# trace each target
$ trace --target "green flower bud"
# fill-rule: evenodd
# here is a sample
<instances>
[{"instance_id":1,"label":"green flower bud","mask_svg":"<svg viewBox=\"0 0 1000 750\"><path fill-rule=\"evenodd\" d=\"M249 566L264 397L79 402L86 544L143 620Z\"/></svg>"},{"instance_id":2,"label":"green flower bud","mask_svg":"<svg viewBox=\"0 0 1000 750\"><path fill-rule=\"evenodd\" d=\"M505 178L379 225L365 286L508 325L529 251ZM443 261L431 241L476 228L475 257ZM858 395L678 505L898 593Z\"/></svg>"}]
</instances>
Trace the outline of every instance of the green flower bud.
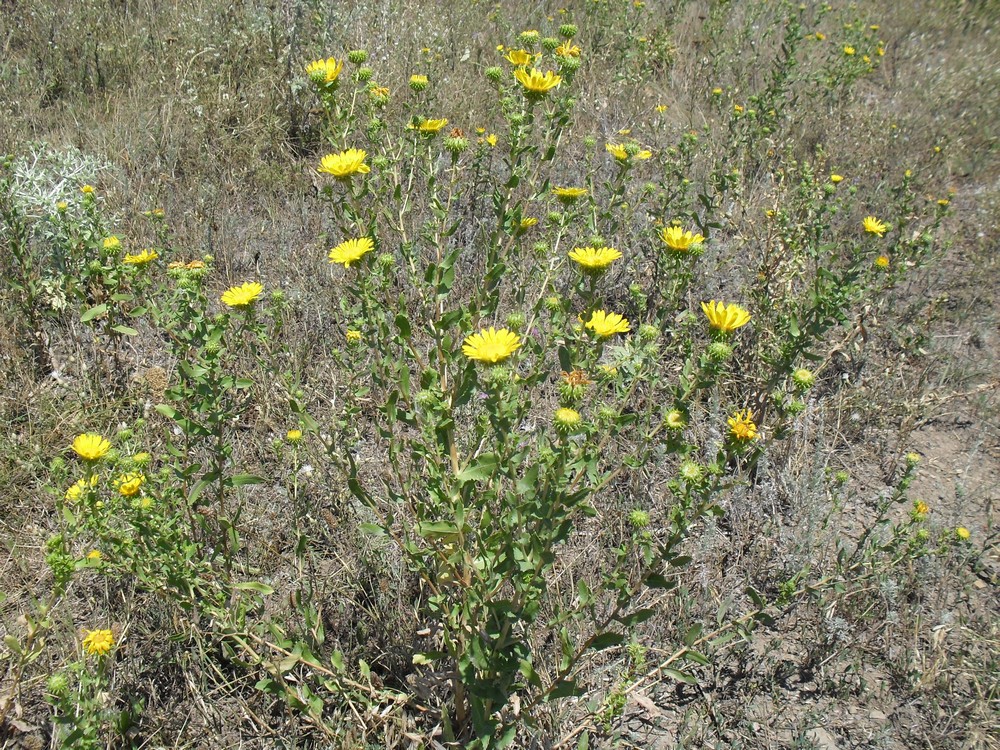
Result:
<instances>
[{"instance_id":1,"label":"green flower bud","mask_svg":"<svg viewBox=\"0 0 1000 750\"><path fill-rule=\"evenodd\" d=\"M532 251L538 256L543 257L547 255L550 249L549 244L543 241L539 241L533 244Z\"/></svg>"},{"instance_id":2,"label":"green flower bud","mask_svg":"<svg viewBox=\"0 0 1000 750\"><path fill-rule=\"evenodd\" d=\"M389 166L389 160L386 156L382 155L378 155L372 158L372 166L379 170L382 170Z\"/></svg>"},{"instance_id":3,"label":"green flower bud","mask_svg":"<svg viewBox=\"0 0 1000 750\"><path fill-rule=\"evenodd\" d=\"M558 224L563 221L563 213L556 211L552 211L547 214L547 220L551 223Z\"/></svg>"},{"instance_id":4,"label":"green flower bud","mask_svg":"<svg viewBox=\"0 0 1000 750\"><path fill-rule=\"evenodd\" d=\"M69 681L67 677L64 673L59 672L51 675L47 680L46 687L48 693L54 696L62 696L67 693L69 686Z\"/></svg>"},{"instance_id":5,"label":"green flower bud","mask_svg":"<svg viewBox=\"0 0 1000 750\"><path fill-rule=\"evenodd\" d=\"M120 442L131 440L134 434L132 429L128 428L123 428L118 431L116 435L116 440Z\"/></svg>"},{"instance_id":6,"label":"green flower bud","mask_svg":"<svg viewBox=\"0 0 1000 750\"><path fill-rule=\"evenodd\" d=\"M562 310L562 302L559 296L552 295L547 297L544 301L544 305L549 312L556 312Z\"/></svg>"},{"instance_id":7,"label":"green flower bud","mask_svg":"<svg viewBox=\"0 0 1000 750\"><path fill-rule=\"evenodd\" d=\"M693 461L684 461L681 465L679 471L680 476L686 481L693 484L701 481L704 477L704 467Z\"/></svg>"},{"instance_id":8,"label":"green flower bud","mask_svg":"<svg viewBox=\"0 0 1000 750\"><path fill-rule=\"evenodd\" d=\"M510 114L508 118L511 125L516 127L524 124L526 118L522 113L516 112Z\"/></svg>"},{"instance_id":9,"label":"green flower bud","mask_svg":"<svg viewBox=\"0 0 1000 750\"><path fill-rule=\"evenodd\" d=\"M732 355L733 351L731 346L721 341L717 341L710 343L706 350L710 360L717 362L722 362L728 360Z\"/></svg>"},{"instance_id":10,"label":"green flower bud","mask_svg":"<svg viewBox=\"0 0 1000 750\"><path fill-rule=\"evenodd\" d=\"M574 73L579 70L582 64L580 57L563 57L559 59L561 68L563 72L570 74Z\"/></svg>"},{"instance_id":11,"label":"green flower bud","mask_svg":"<svg viewBox=\"0 0 1000 750\"><path fill-rule=\"evenodd\" d=\"M347 56L349 61L356 65L360 65L366 62L368 58L368 53L364 50L351 50Z\"/></svg>"},{"instance_id":12,"label":"green flower bud","mask_svg":"<svg viewBox=\"0 0 1000 750\"><path fill-rule=\"evenodd\" d=\"M906 464L908 468L913 468L917 466L921 461L921 457L918 453L910 452L905 457Z\"/></svg>"},{"instance_id":13,"label":"green flower bud","mask_svg":"<svg viewBox=\"0 0 1000 750\"><path fill-rule=\"evenodd\" d=\"M463 136L452 136L444 139L445 148L454 155L457 155L466 150L469 145L468 139Z\"/></svg>"},{"instance_id":14,"label":"green flower bud","mask_svg":"<svg viewBox=\"0 0 1000 750\"><path fill-rule=\"evenodd\" d=\"M802 413L806 408L806 404L802 401L798 399L793 399L788 404L786 408L787 413L792 416L795 416Z\"/></svg>"},{"instance_id":15,"label":"green flower bud","mask_svg":"<svg viewBox=\"0 0 1000 750\"><path fill-rule=\"evenodd\" d=\"M490 66L485 69L484 73L486 78L493 83L499 83L503 78L503 69L498 66Z\"/></svg>"},{"instance_id":16,"label":"green flower bud","mask_svg":"<svg viewBox=\"0 0 1000 750\"><path fill-rule=\"evenodd\" d=\"M587 149L592 149L596 147L597 141L595 137L591 136L584 137L584 144Z\"/></svg>"},{"instance_id":17,"label":"green flower bud","mask_svg":"<svg viewBox=\"0 0 1000 750\"><path fill-rule=\"evenodd\" d=\"M373 70L369 67L365 66L360 68L356 71L355 76L356 80L363 83L370 81L374 75Z\"/></svg>"},{"instance_id":18,"label":"green flower bud","mask_svg":"<svg viewBox=\"0 0 1000 750\"><path fill-rule=\"evenodd\" d=\"M541 44L542 48L548 52L553 52L556 48L560 46L561 42L558 38L552 37L546 37L541 40Z\"/></svg>"},{"instance_id":19,"label":"green flower bud","mask_svg":"<svg viewBox=\"0 0 1000 750\"><path fill-rule=\"evenodd\" d=\"M636 529L644 529L650 525L650 517L647 511L640 509L634 509L629 513L628 520L631 526Z\"/></svg>"},{"instance_id":20,"label":"green flower bud","mask_svg":"<svg viewBox=\"0 0 1000 750\"><path fill-rule=\"evenodd\" d=\"M804 391L809 389L814 385L815 377L811 371L805 368L797 368L792 374L792 380L798 388Z\"/></svg>"},{"instance_id":21,"label":"green flower bud","mask_svg":"<svg viewBox=\"0 0 1000 750\"><path fill-rule=\"evenodd\" d=\"M607 404L602 404L597 407L596 413L599 420L603 422L611 422L616 420L619 416L619 412L611 406Z\"/></svg>"},{"instance_id":22,"label":"green flower bud","mask_svg":"<svg viewBox=\"0 0 1000 750\"><path fill-rule=\"evenodd\" d=\"M520 312L511 312L506 319L506 323L509 328L515 332L520 332L526 324L526 318L524 314Z\"/></svg>"},{"instance_id":23,"label":"green flower bud","mask_svg":"<svg viewBox=\"0 0 1000 750\"><path fill-rule=\"evenodd\" d=\"M850 477L848 472L844 470L838 470L834 475L834 481L838 484L844 484L848 481Z\"/></svg>"},{"instance_id":24,"label":"green flower bud","mask_svg":"<svg viewBox=\"0 0 1000 750\"><path fill-rule=\"evenodd\" d=\"M382 271L386 271L392 268L395 264L395 257L390 253L381 253L376 260L376 267Z\"/></svg>"},{"instance_id":25,"label":"green flower bud","mask_svg":"<svg viewBox=\"0 0 1000 750\"><path fill-rule=\"evenodd\" d=\"M648 324L644 324L640 326L638 331L640 340L647 342L652 342L659 338L660 334L660 330L656 326Z\"/></svg>"},{"instance_id":26,"label":"green flower bud","mask_svg":"<svg viewBox=\"0 0 1000 750\"><path fill-rule=\"evenodd\" d=\"M556 410L554 417L554 421L557 431L561 434L566 435L578 431L582 424L582 418L579 412L571 408L562 407Z\"/></svg>"},{"instance_id":27,"label":"green flower bud","mask_svg":"<svg viewBox=\"0 0 1000 750\"><path fill-rule=\"evenodd\" d=\"M568 39L571 39L577 35L578 29L576 25L572 24L561 24L558 30L560 35Z\"/></svg>"}]
</instances>

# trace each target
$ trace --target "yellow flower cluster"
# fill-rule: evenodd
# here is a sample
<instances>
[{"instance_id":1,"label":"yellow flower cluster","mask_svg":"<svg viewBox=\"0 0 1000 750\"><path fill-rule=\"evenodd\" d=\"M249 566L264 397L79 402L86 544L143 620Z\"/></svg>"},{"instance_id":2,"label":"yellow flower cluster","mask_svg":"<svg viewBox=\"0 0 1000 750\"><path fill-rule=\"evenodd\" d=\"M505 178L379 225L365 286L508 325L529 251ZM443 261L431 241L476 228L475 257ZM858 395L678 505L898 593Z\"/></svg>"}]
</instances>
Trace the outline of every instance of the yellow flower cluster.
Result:
<instances>
[{"instance_id":1,"label":"yellow flower cluster","mask_svg":"<svg viewBox=\"0 0 1000 750\"><path fill-rule=\"evenodd\" d=\"M249 307L264 291L263 286L257 282L249 282L239 286L234 286L227 290L221 297L221 302L229 307L238 308Z\"/></svg>"}]
</instances>

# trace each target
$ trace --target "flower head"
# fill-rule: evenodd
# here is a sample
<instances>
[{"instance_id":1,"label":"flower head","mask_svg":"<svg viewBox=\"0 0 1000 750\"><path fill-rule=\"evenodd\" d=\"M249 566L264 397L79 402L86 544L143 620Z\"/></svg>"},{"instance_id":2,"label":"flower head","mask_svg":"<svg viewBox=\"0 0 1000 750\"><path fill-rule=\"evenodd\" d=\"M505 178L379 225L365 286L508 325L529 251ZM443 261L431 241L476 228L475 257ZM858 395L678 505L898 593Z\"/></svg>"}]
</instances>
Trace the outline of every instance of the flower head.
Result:
<instances>
[{"instance_id":1,"label":"flower head","mask_svg":"<svg viewBox=\"0 0 1000 750\"><path fill-rule=\"evenodd\" d=\"M109 653L114 644L114 638L111 630L104 629L100 630L85 631L86 634L82 642L83 648L88 654L101 656Z\"/></svg>"},{"instance_id":2,"label":"flower head","mask_svg":"<svg viewBox=\"0 0 1000 750\"><path fill-rule=\"evenodd\" d=\"M556 47L554 51L557 56L564 57L579 57L581 53L581 49L577 46L567 41Z\"/></svg>"},{"instance_id":3,"label":"flower head","mask_svg":"<svg viewBox=\"0 0 1000 750\"><path fill-rule=\"evenodd\" d=\"M412 74L409 79L409 85L412 90L416 92L424 91L428 85L429 81L427 75L417 74Z\"/></svg>"},{"instance_id":4,"label":"flower head","mask_svg":"<svg viewBox=\"0 0 1000 750\"><path fill-rule=\"evenodd\" d=\"M524 90L526 96L544 96L551 90L560 84L562 77L550 71L543 74L539 70L532 68L528 70L520 68L514 72L515 78L520 82Z\"/></svg>"},{"instance_id":5,"label":"flower head","mask_svg":"<svg viewBox=\"0 0 1000 750\"><path fill-rule=\"evenodd\" d=\"M757 437L757 427L753 420L753 415L750 409L746 409L735 412L727 421L730 430L730 434L736 441L750 441Z\"/></svg>"},{"instance_id":6,"label":"flower head","mask_svg":"<svg viewBox=\"0 0 1000 750\"><path fill-rule=\"evenodd\" d=\"M958 538L964 541L969 539L971 535L969 530L965 527L960 526L955 529L955 533Z\"/></svg>"},{"instance_id":7,"label":"flower head","mask_svg":"<svg viewBox=\"0 0 1000 750\"><path fill-rule=\"evenodd\" d=\"M489 364L495 364L503 361L515 352L521 345L520 337L515 333L505 328L497 329L491 327L477 333L471 334L465 339L462 350L466 357Z\"/></svg>"},{"instance_id":8,"label":"flower head","mask_svg":"<svg viewBox=\"0 0 1000 750\"><path fill-rule=\"evenodd\" d=\"M662 229L659 235L662 241L671 249L680 252L685 252L703 243L705 238L700 234L695 234L689 231L684 231L680 226L670 226Z\"/></svg>"},{"instance_id":9,"label":"flower head","mask_svg":"<svg viewBox=\"0 0 1000 750\"><path fill-rule=\"evenodd\" d=\"M564 407L555 410L554 419L557 431L566 434L576 430L579 427L582 420L580 413L572 408Z\"/></svg>"},{"instance_id":10,"label":"flower head","mask_svg":"<svg viewBox=\"0 0 1000 750\"><path fill-rule=\"evenodd\" d=\"M95 549L89 552L86 556L88 560L96 562L101 562L103 555L99 550Z\"/></svg>"},{"instance_id":11,"label":"flower head","mask_svg":"<svg viewBox=\"0 0 1000 750\"><path fill-rule=\"evenodd\" d=\"M343 68L343 61L339 61L333 57L322 59L311 62L307 65L305 70L311 81L317 85L326 87L336 83L339 76Z\"/></svg>"},{"instance_id":12,"label":"flower head","mask_svg":"<svg viewBox=\"0 0 1000 750\"><path fill-rule=\"evenodd\" d=\"M609 313L603 310L597 310L592 313L589 321L584 326L591 330L600 338L606 338L617 333L627 333L630 329L630 322L618 313Z\"/></svg>"},{"instance_id":13,"label":"flower head","mask_svg":"<svg viewBox=\"0 0 1000 750\"><path fill-rule=\"evenodd\" d=\"M105 250L112 251L118 250L121 246L121 241L117 236L111 235L113 236L105 237L102 241L102 245Z\"/></svg>"},{"instance_id":14,"label":"flower head","mask_svg":"<svg viewBox=\"0 0 1000 750\"><path fill-rule=\"evenodd\" d=\"M622 257L621 253L613 247L578 247L568 253L568 257L578 263L585 272L602 272L614 261Z\"/></svg>"},{"instance_id":15,"label":"flower head","mask_svg":"<svg viewBox=\"0 0 1000 750\"><path fill-rule=\"evenodd\" d=\"M86 184L80 187L80 191L86 196L91 196L95 193L95 189L92 185Z\"/></svg>"},{"instance_id":16,"label":"flower head","mask_svg":"<svg viewBox=\"0 0 1000 750\"><path fill-rule=\"evenodd\" d=\"M355 345L360 343L362 339L362 335L360 331L352 329L348 329L346 332L345 337L348 344Z\"/></svg>"},{"instance_id":17,"label":"flower head","mask_svg":"<svg viewBox=\"0 0 1000 750\"><path fill-rule=\"evenodd\" d=\"M626 163L631 160L646 160L652 158L652 152L647 150L641 150L637 144L622 144L606 143L606 151L612 155L616 160L622 163Z\"/></svg>"},{"instance_id":18,"label":"flower head","mask_svg":"<svg viewBox=\"0 0 1000 750\"><path fill-rule=\"evenodd\" d=\"M96 461L103 457L110 450L111 446L109 442L100 435L92 433L87 433L79 435L75 438L72 444L72 448L75 453L85 460L90 461Z\"/></svg>"},{"instance_id":19,"label":"flower head","mask_svg":"<svg viewBox=\"0 0 1000 750\"><path fill-rule=\"evenodd\" d=\"M874 262L875 267L881 270L889 269L888 268L890 264L890 260L888 256L884 255L879 255Z\"/></svg>"},{"instance_id":20,"label":"flower head","mask_svg":"<svg viewBox=\"0 0 1000 750\"><path fill-rule=\"evenodd\" d=\"M146 480L145 476L141 473L137 472L133 472L120 476L117 482L119 492L122 496L131 497L136 495Z\"/></svg>"},{"instance_id":21,"label":"flower head","mask_svg":"<svg viewBox=\"0 0 1000 750\"><path fill-rule=\"evenodd\" d=\"M300 442L302 438L302 431L298 429L289 429L286 434L286 440L289 442L294 444Z\"/></svg>"},{"instance_id":22,"label":"flower head","mask_svg":"<svg viewBox=\"0 0 1000 750\"><path fill-rule=\"evenodd\" d=\"M559 201L565 204L571 204L575 202L580 198L586 195L588 191L586 188L578 187L553 187L552 192Z\"/></svg>"},{"instance_id":23,"label":"flower head","mask_svg":"<svg viewBox=\"0 0 1000 750\"><path fill-rule=\"evenodd\" d=\"M154 250L148 249L143 249L139 254L126 254L123 259L123 263L131 265L141 266L151 262L159 257L158 253Z\"/></svg>"},{"instance_id":24,"label":"flower head","mask_svg":"<svg viewBox=\"0 0 1000 750\"><path fill-rule=\"evenodd\" d=\"M843 48L843 51L846 56L851 56L855 55L856 51L854 47L846 44Z\"/></svg>"},{"instance_id":25,"label":"flower head","mask_svg":"<svg viewBox=\"0 0 1000 750\"><path fill-rule=\"evenodd\" d=\"M263 286L257 282L249 282L239 286L233 286L221 295L221 302L229 307L238 308L249 307L263 292Z\"/></svg>"},{"instance_id":26,"label":"flower head","mask_svg":"<svg viewBox=\"0 0 1000 750\"><path fill-rule=\"evenodd\" d=\"M671 409L665 416L664 422L667 427L672 430L683 430L687 425L687 420L684 413L679 409Z\"/></svg>"},{"instance_id":27,"label":"flower head","mask_svg":"<svg viewBox=\"0 0 1000 750\"><path fill-rule=\"evenodd\" d=\"M863 227L866 232L882 237L884 234L890 227L885 223L873 216L868 216L863 219Z\"/></svg>"},{"instance_id":28,"label":"flower head","mask_svg":"<svg viewBox=\"0 0 1000 750\"><path fill-rule=\"evenodd\" d=\"M532 63L536 56L524 50L519 49L515 50L509 50L505 58L509 62L513 65L520 67L526 66Z\"/></svg>"},{"instance_id":29,"label":"flower head","mask_svg":"<svg viewBox=\"0 0 1000 750\"><path fill-rule=\"evenodd\" d=\"M432 135L438 133L449 121L445 118L440 119L424 119L417 127L418 130L423 133Z\"/></svg>"},{"instance_id":30,"label":"flower head","mask_svg":"<svg viewBox=\"0 0 1000 750\"><path fill-rule=\"evenodd\" d=\"M843 176L836 174L831 174L829 178L831 182L835 184L839 183L843 180Z\"/></svg>"},{"instance_id":31,"label":"flower head","mask_svg":"<svg viewBox=\"0 0 1000 750\"><path fill-rule=\"evenodd\" d=\"M328 256L331 263L343 264L345 268L349 268L353 262L354 263L361 259L365 255L374 249L374 244L371 238L367 237L346 240L330 250Z\"/></svg>"},{"instance_id":32,"label":"flower head","mask_svg":"<svg viewBox=\"0 0 1000 750\"><path fill-rule=\"evenodd\" d=\"M95 474L90 477L89 483L84 477L79 479L67 489L64 497L67 502L73 503L79 500L87 489L95 487L99 478Z\"/></svg>"},{"instance_id":33,"label":"flower head","mask_svg":"<svg viewBox=\"0 0 1000 750\"><path fill-rule=\"evenodd\" d=\"M744 325L750 321L750 313L734 303L727 305L721 301L712 300L708 303L702 302L702 308L708 319L711 328L724 332L730 332Z\"/></svg>"},{"instance_id":34,"label":"flower head","mask_svg":"<svg viewBox=\"0 0 1000 750\"><path fill-rule=\"evenodd\" d=\"M361 174L366 174L370 172L370 167L364 163L367 156L366 150L351 148L336 154L328 154L321 159L321 166L317 168L317 172L329 174L338 179L346 180L356 173Z\"/></svg>"}]
</instances>

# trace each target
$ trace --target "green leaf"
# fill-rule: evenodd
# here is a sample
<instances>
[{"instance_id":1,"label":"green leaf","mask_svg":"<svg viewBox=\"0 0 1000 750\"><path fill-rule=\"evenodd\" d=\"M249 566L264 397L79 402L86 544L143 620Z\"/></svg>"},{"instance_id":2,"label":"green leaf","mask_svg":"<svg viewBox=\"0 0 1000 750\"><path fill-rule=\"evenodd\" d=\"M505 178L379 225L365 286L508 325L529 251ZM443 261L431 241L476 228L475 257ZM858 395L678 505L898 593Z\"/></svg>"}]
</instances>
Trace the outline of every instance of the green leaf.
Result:
<instances>
[{"instance_id":1,"label":"green leaf","mask_svg":"<svg viewBox=\"0 0 1000 750\"><path fill-rule=\"evenodd\" d=\"M262 484L266 482L265 478L249 474L237 474L225 480L225 485L231 487L238 487L248 485Z\"/></svg>"},{"instance_id":2,"label":"green leaf","mask_svg":"<svg viewBox=\"0 0 1000 750\"><path fill-rule=\"evenodd\" d=\"M549 692L547 698L548 701L569 697L581 695L582 691L579 689L575 680L563 680L556 684Z\"/></svg>"},{"instance_id":3,"label":"green leaf","mask_svg":"<svg viewBox=\"0 0 1000 750\"><path fill-rule=\"evenodd\" d=\"M256 581L248 581L234 584L235 589L243 591L252 591L266 596L274 593L274 589L269 585Z\"/></svg>"},{"instance_id":4,"label":"green leaf","mask_svg":"<svg viewBox=\"0 0 1000 750\"><path fill-rule=\"evenodd\" d=\"M88 322L107 313L109 308L107 304L100 304L85 311L80 318L81 322Z\"/></svg>"},{"instance_id":5,"label":"green leaf","mask_svg":"<svg viewBox=\"0 0 1000 750\"><path fill-rule=\"evenodd\" d=\"M456 478L460 483L488 479L494 472L498 464L498 460L495 454L483 454L477 459L476 463L459 472Z\"/></svg>"},{"instance_id":6,"label":"green leaf","mask_svg":"<svg viewBox=\"0 0 1000 750\"><path fill-rule=\"evenodd\" d=\"M691 685L697 685L697 679L692 675L682 671L669 668L664 668L662 673L678 681Z\"/></svg>"},{"instance_id":7,"label":"green leaf","mask_svg":"<svg viewBox=\"0 0 1000 750\"><path fill-rule=\"evenodd\" d=\"M411 336L411 327L407 316L403 313L396 314L395 323L400 334L403 339L409 339Z\"/></svg>"},{"instance_id":8,"label":"green leaf","mask_svg":"<svg viewBox=\"0 0 1000 750\"><path fill-rule=\"evenodd\" d=\"M386 532L384 528L376 524L368 523L362 523L357 525L361 532L372 536L386 536Z\"/></svg>"},{"instance_id":9,"label":"green leaf","mask_svg":"<svg viewBox=\"0 0 1000 750\"><path fill-rule=\"evenodd\" d=\"M123 335L134 336L138 334L137 330L131 327L119 324L112 327L113 328L110 329Z\"/></svg>"},{"instance_id":10,"label":"green leaf","mask_svg":"<svg viewBox=\"0 0 1000 750\"><path fill-rule=\"evenodd\" d=\"M447 521L439 521L435 522L426 521L417 523L416 531L422 537L445 536L452 536L459 534L459 529L455 523Z\"/></svg>"},{"instance_id":11,"label":"green leaf","mask_svg":"<svg viewBox=\"0 0 1000 750\"><path fill-rule=\"evenodd\" d=\"M166 417L170 419L174 419L177 413L175 409L169 405L165 404L157 404L154 408L157 412Z\"/></svg>"},{"instance_id":12,"label":"green leaf","mask_svg":"<svg viewBox=\"0 0 1000 750\"><path fill-rule=\"evenodd\" d=\"M623 617L617 618L625 627L631 627L646 621L655 615L655 609L651 608L644 608L631 613Z\"/></svg>"},{"instance_id":13,"label":"green leaf","mask_svg":"<svg viewBox=\"0 0 1000 750\"><path fill-rule=\"evenodd\" d=\"M624 635L620 633L610 632L605 632L593 638L588 646L589 649L596 650L602 650L614 646L620 645L624 640Z\"/></svg>"}]
</instances>

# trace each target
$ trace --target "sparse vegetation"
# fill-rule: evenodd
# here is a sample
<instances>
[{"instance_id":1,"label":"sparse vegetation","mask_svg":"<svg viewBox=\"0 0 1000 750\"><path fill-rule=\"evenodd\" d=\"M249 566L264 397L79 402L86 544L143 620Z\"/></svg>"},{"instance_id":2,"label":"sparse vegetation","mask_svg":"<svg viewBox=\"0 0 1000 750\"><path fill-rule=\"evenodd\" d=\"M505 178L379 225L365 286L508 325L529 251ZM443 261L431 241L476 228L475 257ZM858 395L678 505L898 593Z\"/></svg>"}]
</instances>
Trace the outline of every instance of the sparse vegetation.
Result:
<instances>
[{"instance_id":1,"label":"sparse vegetation","mask_svg":"<svg viewBox=\"0 0 1000 750\"><path fill-rule=\"evenodd\" d=\"M0 122L0 419L1 537L9 554L0 579L0 741L5 747L524 747L999 747L997 480L997 145L991 112L1000 80L989 60L997 16L990 4L825 4L594 0L563 8L555 4L262 2L7 2L0 57L0 92L11 113Z\"/></svg>"}]
</instances>

